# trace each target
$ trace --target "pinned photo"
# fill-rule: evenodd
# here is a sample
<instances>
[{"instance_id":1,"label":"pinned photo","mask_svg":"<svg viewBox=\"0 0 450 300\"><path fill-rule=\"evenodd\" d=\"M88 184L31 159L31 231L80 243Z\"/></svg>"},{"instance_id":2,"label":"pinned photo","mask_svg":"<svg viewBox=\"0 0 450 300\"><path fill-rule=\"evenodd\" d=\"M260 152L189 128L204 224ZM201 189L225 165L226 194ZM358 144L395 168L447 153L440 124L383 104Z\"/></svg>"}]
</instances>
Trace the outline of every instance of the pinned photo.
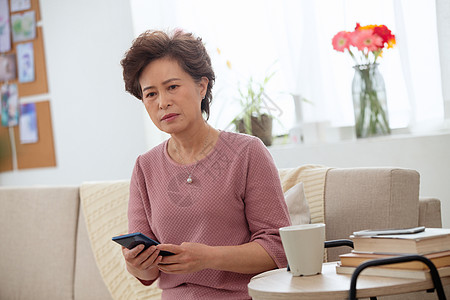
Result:
<instances>
[{"instance_id":1,"label":"pinned photo","mask_svg":"<svg viewBox=\"0 0 450 300\"><path fill-rule=\"evenodd\" d=\"M19 44L17 46L17 50L18 72L19 82L24 83L29 82L33 82L35 79L34 56L34 52L33 43L29 43Z\"/></svg>"},{"instance_id":2,"label":"pinned photo","mask_svg":"<svg viewBox=\"0 0 450 300\"><path fill-rule=\"evenodd\" d=\"M16 84L6 84L1 87L1 114L2 116L1 121L1 125L6 127L11 126L17 126L19 122L19 107L18 90Z\"/></svg>"},{"instance_id":3,"label":"pinned photo","mask_svg":"<svg viewBox=\"0 0 450 300\"><path fill-rule=\"evenodd\" d=\"M19 128L20 136L20 142L23 144L34 143L38 142L38 130L37 123L36 110L35 103L21 104L21 111Z\"/></svg>"},{"instance_id":4,"label":"pinned photo","mask_svg":"<svg viewBox=\"0 0 450 300\"><path fill-rule=\"evenodd\" d=\"M8 54L6 55L0 55L0 81L4 81L13 80L17 77L16 70L16 55L14 54Z\"/></svg>"},{"instance_id":5,"label":"pinned photo","mask_svg":"<svg viewBox=\"0 0 450 300\"><path fill-rule=\"evenodd\" d=\"M11 15L11 18L13 42L18 42L30 40L34 39L36 36L36 31L35 14L34 10L22 13L16 14Z\"/></svg>"},{"instance_id":6,"label":"pinned photo","mask_svg":"<svg viewBox=\"0 0 450 300\"><path fill-rule=\"evenodd\" d=\"M10 35L11 31L10 26L9 11L8 0L0 0L0 52L7 52L11 50L11 40Z\"/></svg>"},{"instance_id":7,"label":"pinned photo","mask_svg":"<svg viewBox=\"0 0 450 300\"><path fill-rule=\"evenodd\" d=\"M29 0L11 0L11 12L15 12L30 9L31 7L31 1Z\"/></svg>"}]
</instances>

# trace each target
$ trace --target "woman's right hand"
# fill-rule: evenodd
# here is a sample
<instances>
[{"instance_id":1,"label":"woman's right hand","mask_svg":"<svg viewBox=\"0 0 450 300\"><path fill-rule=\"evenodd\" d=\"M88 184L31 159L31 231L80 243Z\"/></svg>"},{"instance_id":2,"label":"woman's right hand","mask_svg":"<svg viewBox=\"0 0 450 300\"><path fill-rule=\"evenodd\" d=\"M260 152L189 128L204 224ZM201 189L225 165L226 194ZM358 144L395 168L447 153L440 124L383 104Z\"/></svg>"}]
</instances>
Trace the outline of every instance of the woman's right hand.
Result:
<instances>
[{"instance_id":1,"label":"woman's right hand","mask_svg":"<svg viewBox=\"0 0 450 300\"><path fill-rule=\"evenodd\" d=\"M144 251L143 250L145 245L141 244L130 250L122 246L122 252L125 259L128 272L134 276L142 280L148 281L152 281L157 279L159 275L159 271L157 265L160 263L162 258L159 254L159 250L157 250L155 246L151 246Z\"/></svg>"}]
</instances>

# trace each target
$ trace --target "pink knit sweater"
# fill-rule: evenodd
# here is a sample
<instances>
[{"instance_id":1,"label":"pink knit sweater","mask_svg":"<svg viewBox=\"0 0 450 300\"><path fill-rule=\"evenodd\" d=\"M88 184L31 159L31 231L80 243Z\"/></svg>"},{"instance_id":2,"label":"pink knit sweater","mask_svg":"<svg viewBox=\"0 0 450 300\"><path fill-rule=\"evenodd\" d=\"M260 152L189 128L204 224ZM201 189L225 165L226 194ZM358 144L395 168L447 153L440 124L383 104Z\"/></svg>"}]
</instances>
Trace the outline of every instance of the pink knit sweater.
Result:
<instances>
[{"instance_id":1,"label":"pink knit sweater","mask_svg":"<svg viewBox=\"0 0 450 300\"><path fill-rule=\"evenodd\" d=\"M291 224L282 191L278 172L268 151L259 139L247 135L225 132L221 132L214 148L206 157L195 164L184 166L173 161L167 153L167 140L139 157L136 162L131 181L128 217L129 221L129 232L140 232L162 243L180 244L184 242L195 242L214 246L229 245L239 245L253 241L259 243L268 253L279 267L285 267L287 263L277 228ZM159 287L163 290L163 299L250 299L247 290L247 285L252 275L207 269L195 273L178 275L160 273ZM193 182L189 185L186 180L192 171Z\"/></svg>"}]
</instances>

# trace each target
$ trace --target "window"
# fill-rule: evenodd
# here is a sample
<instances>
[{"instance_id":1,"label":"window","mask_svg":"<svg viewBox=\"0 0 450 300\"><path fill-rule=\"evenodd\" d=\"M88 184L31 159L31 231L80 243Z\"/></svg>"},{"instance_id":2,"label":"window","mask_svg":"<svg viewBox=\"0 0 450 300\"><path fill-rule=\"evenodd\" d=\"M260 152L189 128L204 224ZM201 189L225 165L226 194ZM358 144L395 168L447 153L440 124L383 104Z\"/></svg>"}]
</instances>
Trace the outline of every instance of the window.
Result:
<instances>
[{"instance_id":1,"label":"window","mask_svg":"<svg viewBox=\"0 0 450 300\"><path fill-rule=\"evenodd\" d=\"M313 103L303 103L303 121L308 122L330 122L331 126L349 126L354 124L351 90L351 83L353 76L352 61L349 55L332 50L331 39L337 32L343 30L352 31L357 21L363 25L374 24L383 24L389 27L396 36L398 45L383 52L379 68L385 80L391 128L422 128L431 122L442 121L444 116L437 36L435 2L426 0L328 0L314 1L240 0L218 1L196 0L191 1L171 0L162 1L130 0L131 4L136 35L148 29L168 29L181 28L203 38L212 59L217 77L210 120L214 126L221 129L228 128L230 122L239 111L238 90L239 81L242 85L251 76L260 81L269 71L277 71L268 85L268 94L282 110L281 123L274 122L274 134L285 134L295 124L293 94L300 95ZM231 70L225 65L228 59L232 64Z\"/></svg>"}]
</instances>

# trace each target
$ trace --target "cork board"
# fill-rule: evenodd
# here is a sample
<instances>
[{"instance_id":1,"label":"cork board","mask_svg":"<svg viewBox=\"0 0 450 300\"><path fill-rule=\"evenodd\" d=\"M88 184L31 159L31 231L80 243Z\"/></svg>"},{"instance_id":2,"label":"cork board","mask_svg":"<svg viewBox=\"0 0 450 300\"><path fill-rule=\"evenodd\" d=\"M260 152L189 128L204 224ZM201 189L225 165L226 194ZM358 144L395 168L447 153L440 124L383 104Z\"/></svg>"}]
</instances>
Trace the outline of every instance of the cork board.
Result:
<instances>
[{"instance_id":1,"label":"cork board","mask_svg":"<svg viewBox=\"0 0 450 300\"><path fill-rule=\"evenodd\" d=\"M36 39L32 40L34 51L35 75L35 79L33 82L21 83L17 81L19 80L9 81L12 83L17 83L19 96L21 97L40 94L44 94L48 93L48 89L46 69L44 51L42 32L42 28L37 26L36 31ZM13 48L13 52L16 52L16 47L17 43L15 43Z\"/></svg>"},{"instance_id":2,"label":"cork board","mask_svg":"<svg viewBox=\"0 0 450 300\"><path fill-rule=\"evenodd\" d=\"M36 28L36 37L34 40L30 40L22 42L12 43L11 51L5 53L8 54L17 53L17 44L32 42L33 43L34 55L35 80L32 82L20 83L17 79L8 81L11 83L15 83L18 85L18 89L19 97L21 97L48 93L48 88L45 58L44 46L42 29L39 25ZM31 0L31 9L22 11L16 13L23 13L27 11L35 11L36 24L41 20L41 18L38 0Z\"/></svg>"},{"instance_id":3,"label":"cork board","mask_svg":"<svg viewBox=\"0 0 450 300\"><path fill-rule=\"evenodd\" d=\"M0 126L0 172L11 171L16 167L22 169L56 166L56 162L53 137L52 121L49 101L43 101L41 102L35 102L38 133L38 140L36 143L24 144L20 144L20 129L18 125L13 128L4 127ZM24 43L33 43L34 59L34 82L20 83L17 78L8 82L10 84L17 83L19 99L28 96L48 94L48 88L44 46L43 35L41 24L41 16L39 4L39 0L31 0L31 8L28 10L16 12L21 14L27 11L35 11L36 35L35 39L21 42L12 42L11 50L5 54L17 53L17 45ZM15 147L15 153L12 152L12 146L11 144L12 134Z\"/></svg>"},{"instance_id":4,"label":"cork board","mask_svg":"<svg viewBox=\"0 0 450 300\"><path fill-rule=\"evenodd\" d=\"M13 169L13 158L11 144L10 136L9 131L9 127L0 126L0 172L12 171ZM1 120L1 114L0 116L0 122Z\"/></svg>"},{"instance_id":5,"label":"cork board","mask_svg":"<svg viewBox=\"0 0 450 300\"><path fill-rule=\"evenodd\" d=\"M20 144L20 134L18 126L14 127L14 135L17 159L17 166L19 170L22 169L46 167L52 167L56 166L56 162L53 138L53 133L50 106L50 101L44 101L42 102L35 102L36 110L38 133L38 142L29 144Z\"/></svg>"}]
</instances>

